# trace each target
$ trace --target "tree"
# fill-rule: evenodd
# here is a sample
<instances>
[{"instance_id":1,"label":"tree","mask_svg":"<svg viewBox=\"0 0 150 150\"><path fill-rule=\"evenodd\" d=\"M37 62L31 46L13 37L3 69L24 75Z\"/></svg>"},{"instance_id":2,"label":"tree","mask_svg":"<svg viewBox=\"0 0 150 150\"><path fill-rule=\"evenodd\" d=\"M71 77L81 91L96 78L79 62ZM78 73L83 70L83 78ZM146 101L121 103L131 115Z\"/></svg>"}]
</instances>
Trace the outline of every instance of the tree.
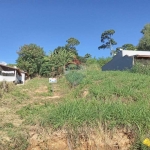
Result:
<instances>
[{"instance_id":1,"label":"tree","mask_svg":"<svg viewBox=\"0 0 150 150\"><path fill-rule=\"evenodd\" d=\"M104 31L101 35L101 42L105 44L103 44L97 48L100 50L101 49L109 48L112 53L112 45L116 45L117 44L113 38L112 39L112 35L116 32L115 31L111 29L111 30Z\"/></svg>"},{"instance_id":2,"label":"tree","mask_svg":"<svg viewBox=\"0 0 150 150\"><path fill-rule=\"evenodd\" d=\"M87 53L88 54L85 54L84 58L91 58L91 54Z\"/></svg>"},{"instance_id":3,"label":"tree","mask_svg":"<svg viewBox=\"0 0 150 150\"><path fill-rule=\"evenodd\" d=\"M136 50L137 49L136 46L135 46L132 44L125 44L123 45L122 45L121 49L126 50Z\"/></svg>"},{"instance_id":4,"label":"tree","mask_svg":"<svg viewBox=\"0 0 150 150\"><path fill-rule=\"evenodd\" d=\"M57 51L52 52L49 57L50 59L50 63L51 61L50 66L51 64L52 68L55 68L55 70L61 67L63 68L63 71L65 71L65 65L70 62L72 62L75 57L76 57L74 53L70 51L68 51L64 48L60 49L58 50L60 51L55 52Z\"/></svg>"},{"instance_id":5,"label":"tree","mask_svg":"<svg viewBox=\"0 0 150 150\"><path fill-rule=\"evenodd\" d=\"M117 52L122 49L123 50L137 50L137 47L132 44L125 44L120 47L117 47L115 51L116 52Z\"/></svg>"},{"instance_id":6,"label":"tree","mask_svg":"<svg viewBox=\"0 0 150 150\"><path fill-rule=\"evenodd\" d=\"M80 44L80 42L76 39L72 37L70 38L66 41L67 43L66 47L67 46L71 48L75 48L74 47Z\"/></svg>"},{"instance_id":7,"label":"tree","mask_svg":"<svg viewBox=\"0 0 150 150\"><path fill-rule=\"evenodd\" d=\"M120 50L135 50L136 52L137 48L137 47L132 44L125 44L120 47L117 47L116 50L112 50L112 55L116 55Z\"/></svg>"},{"instance_id":8,"label":"tree","mask_svg":"<svg viewBox=\"0 0 150 150\"><path fill-rule=\"evenodd\" d=\"M43 48L40 47L35 44L28 44L30 45L25 45L21 47L20 48L18 52L17 53L19 56L17 60L16 59L17 65L18 67L23 70L28 72L28 74L32 77L36 75L39 75L40 71L40 68L42 64L43 60L43 59L45 55Z\"/></svg>"},{"instance_id":9,"label":"tree","mask_svg":"<svg viewBox=\"0 0 150 150\"><path fill-rule=\"evenodd\" d=\"M138 46L138 50L149 51L150 51L150 24L146 24L142 30L141 32L143 35L143 36L140 40Z\"/></svg>"},{"instance_id":10,"label":"tree","mask_svg":"<svg viewBox=\"0 0 150 150\"><path fill-rule=\"evenodd\" d=\"M66 50L71 51L77 56L78 54L76 48L76 46L80 44L80 42L76 39L72 37L70 38L66 41L67 43L65 46Z\"/></svg>"},{"instance_id":11,"label":"tree","mask_svg":"<svg viewBox=\"0 0 150 150\"><path fill-rule=\"evenodd\" d=\"M47 56L46 55L43 59L43 61L40 68L40 75L45 77L49 77L51 72L52 72L52 66L50 65L51 61L50 63L50 58Z\"/></svg>"}]
</instances>

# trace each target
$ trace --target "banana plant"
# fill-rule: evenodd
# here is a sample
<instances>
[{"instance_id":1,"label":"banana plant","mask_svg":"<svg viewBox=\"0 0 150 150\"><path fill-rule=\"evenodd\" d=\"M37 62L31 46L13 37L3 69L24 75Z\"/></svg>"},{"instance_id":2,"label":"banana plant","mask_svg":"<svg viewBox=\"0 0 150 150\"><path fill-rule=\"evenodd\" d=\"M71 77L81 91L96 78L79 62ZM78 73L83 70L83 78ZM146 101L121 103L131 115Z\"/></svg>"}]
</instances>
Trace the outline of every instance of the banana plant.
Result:
<instances>
[{"instance_id":1,"label":"banana plant","mask_svg":"<svg viewBox=\"0 0 150 150\"><path fill-rule=\"evenodd\" d=\"M52 52L49 57L50 57L50 63L51 61L50 65L53 67L57 67L55 68L62 67L63 67L63 72L65 72L65 65L73 61L74 58L76 57L74 53L70 51L68 51L64 48L61 49L61 50L56 53L57 52Z\"/></svg>"}]
</instances>

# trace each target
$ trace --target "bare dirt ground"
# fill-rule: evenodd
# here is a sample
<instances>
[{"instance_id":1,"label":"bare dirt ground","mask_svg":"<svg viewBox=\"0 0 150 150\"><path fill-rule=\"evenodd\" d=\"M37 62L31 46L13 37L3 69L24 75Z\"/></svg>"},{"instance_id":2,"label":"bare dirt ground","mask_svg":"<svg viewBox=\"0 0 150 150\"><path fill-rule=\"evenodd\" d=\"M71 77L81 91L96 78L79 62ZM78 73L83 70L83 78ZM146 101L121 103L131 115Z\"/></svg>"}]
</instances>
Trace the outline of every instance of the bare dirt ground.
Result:
<instances>
[{"instance_id":1,"label":"bare dirt ground","mask_svg":"<svg viewBox=\"0 0 150 150\"><path fill-rule=\"evenodd\" d=\"M131 140L128 134L122 130L117 130L114 132L105 133L104 131L96 130L92 130L86 134L80 133L74 137L68 136L68 133L65 131L60 131L54 132L49 135L47 131L47 133L43 131L42 134L42 136L36 131L40 128L36 129L38 127L32 127L32 129L30 131L30 141L29 139L30 145L27 150L127 150L129 149L131 144ZM44 134L44 138L43 136Z\"/></svg>"},{"instance_id":2,"label":"bare dirt ground","mask_svg":"<svg viewBox=\"0 0 150 150\"><path fill-rule=\"evenodd\" d=\"M99 129L84 129L80 131L79 131L75 136L73 132L68 132L67 130L53 131L49 128L45 129L38 125L32 126L27 125L23 124L24 119L23 121L15 112L24 106L25 106L29 104L33 104L35 103L42 104L45 102L59 102L64 95L62 91L64 90L59 87L59 85L55 85L53 95L51 96L47 95L47 96L41 94L49 92L47 88L48 87L40 85L36 90L32 91L33 90L24 89L24 91L28 93L30 98L27 100L13 103L11 102L16 100L14 99L8 98L8 100L4 99L1 100L0 109L0 142L4 145L6 141L11 143L11 139L9 135L10 134L17 134L12 132L22 132L27 134L27 142L29 143L27 147L27 150L128 150L133 140L132 134L128 131L124 129L116 129L112 131L104 131L100 126ZM6 146L0 146L0 150L9 150L9 148L4 147ZM86 91L83 95L84 98L87 94L87 92Z\"/></svg>"}]
</instances>

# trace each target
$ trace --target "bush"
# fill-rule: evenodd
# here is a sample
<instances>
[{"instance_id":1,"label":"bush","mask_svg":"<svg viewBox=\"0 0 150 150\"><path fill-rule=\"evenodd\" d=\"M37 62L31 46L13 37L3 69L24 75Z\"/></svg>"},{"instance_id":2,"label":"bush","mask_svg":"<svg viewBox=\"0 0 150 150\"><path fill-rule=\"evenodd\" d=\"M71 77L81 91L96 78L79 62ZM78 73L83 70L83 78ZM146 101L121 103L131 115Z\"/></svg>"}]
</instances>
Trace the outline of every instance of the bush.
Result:
<instances>
[{"instance_id":1,"label":"bush","mask_svg":"<svg viewBox=\"0 0 150 150\"><path fill-rule=\"evenodd\" d=\"M85 76L81 73L76 71L71 71L67 74L66 75L66 79L68 80L72 87L73 87L81 83L84 77Z\"/></svg>"},{"instance_id":2,"label":"bush","mask_svg":"<svg viewBox=\"0 0 150 150\"><path fill-rule=\"evenodd\" d=\"M99 58L97 61L100 66L101 67L107 63L113 58L110 57L106 57L108 58Z\"/></svg>"},{"instance_id":3,"label":"bush","mask_svg":"<svg viewBox=\"0 0 150 150\"><path fill-rule=\"evenodd\" d=\"M89 58L88 60L87 58L86 65L88 66L93 64L97 64L97 59L95 58Z\"/></svg>"},{"instance_id":4,"label":"bush","mask_svg":"<svg viewBox=\"0 0 150 150\"><path fill-rule=\"evenodd\" d=\"M138 73L148 75L150 75L150 65L145 65L141 63L137 63L137 65L136 63L130 71L134 73Z\"/></svg>"}]
</instances>

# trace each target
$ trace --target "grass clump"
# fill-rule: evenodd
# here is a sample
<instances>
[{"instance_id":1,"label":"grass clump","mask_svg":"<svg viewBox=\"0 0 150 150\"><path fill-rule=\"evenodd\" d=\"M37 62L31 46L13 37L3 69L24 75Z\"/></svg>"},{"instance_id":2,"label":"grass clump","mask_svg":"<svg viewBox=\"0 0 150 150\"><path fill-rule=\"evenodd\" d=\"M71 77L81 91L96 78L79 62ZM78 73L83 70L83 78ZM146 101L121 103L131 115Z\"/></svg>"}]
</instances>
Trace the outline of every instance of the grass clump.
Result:
<instances>
[{"instance_id":1,"label":"grass clump","mask_svg":"<svg viewBox=\"0 0 150 150\"><path fill-rule=\"evenodd\" d=\"M0 82L0 98L2 98L2 97L5 93L9 93L10 92L14 89L15 85L12 83L8 83L10 82L2 81L4 82Z\"/></svg>"}]
</instances>

